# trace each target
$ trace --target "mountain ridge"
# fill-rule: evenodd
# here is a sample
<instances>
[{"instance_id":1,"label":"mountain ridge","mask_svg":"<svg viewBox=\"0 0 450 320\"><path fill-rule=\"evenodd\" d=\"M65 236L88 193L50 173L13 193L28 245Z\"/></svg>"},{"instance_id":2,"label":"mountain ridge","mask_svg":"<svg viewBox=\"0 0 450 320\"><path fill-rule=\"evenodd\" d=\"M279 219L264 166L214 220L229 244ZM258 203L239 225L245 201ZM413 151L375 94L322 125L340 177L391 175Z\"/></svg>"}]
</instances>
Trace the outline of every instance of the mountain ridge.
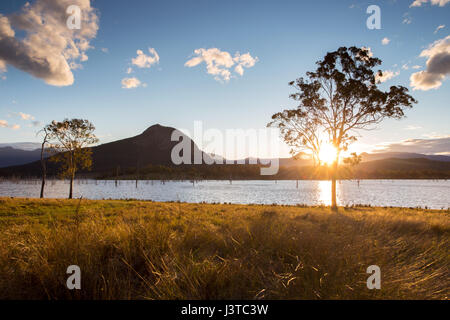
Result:
<instances>
[{"instance_id":1,"label":"mountain ridge","mask_svg":"<svg viewBox=\"0 0 450 320\"><path fill-rule=\"evenodd\" d=\"M191 145L191 163L194 163L194 153L201 153L203 157L211 159L211 155L200 150L193 140L180 131L172 127L156 124L145 129L142 133L135 136L106 143L91 147L93 154L93 163L92 174L111 174L115 171L118 175L125 171L135 170L138 174L140 169L150 166L176 167L172 162L171 155L173 147L180 141L172 141L171 138L174 131L178 131L179 139L186 139ZM442 155L427 155L412 153L394 153L362 153L363 161L358 167L370 170L377 170L392 167L391 163L402 163L394 170L400 170L404 166L415 167L424 170L432 168L436 171L439 167L448 168L446 163L450 163L450 157ZM0 150L0 176L10 176L14 175L23 176L39 176L41 168L40 161L40 150L26 151L3 146ZM284 158L279 158L279 165L283 168L312 166L312 160L300 157L300 159ZM250 158L242 160L247 166L253 159L259 163L267 159ZM49 174L55 174L57 167L54 163L49 163ZM395 161L391 159L417 159L413 161ZM423 158L434 162L422 162ZM364 163L373 163L368 166ZM376 162L381 160L385 162Z\"/></svg>"}]
</instances>

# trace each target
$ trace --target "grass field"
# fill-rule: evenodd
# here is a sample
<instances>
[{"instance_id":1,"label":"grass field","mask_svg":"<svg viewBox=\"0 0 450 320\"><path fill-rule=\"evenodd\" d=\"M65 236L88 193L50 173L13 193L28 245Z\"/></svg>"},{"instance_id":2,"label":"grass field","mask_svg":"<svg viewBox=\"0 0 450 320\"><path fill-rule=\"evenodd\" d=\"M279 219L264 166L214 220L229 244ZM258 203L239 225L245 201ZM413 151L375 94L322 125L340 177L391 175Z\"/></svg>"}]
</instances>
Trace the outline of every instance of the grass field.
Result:
<instances>
[{"instance_id":1,"label":"grass field","mask_svg":"<svg viewBox=\"0 0 450 320\"><path fill-rule=\"evenodd\" d=\"M449 299L450 237L450 211L368 207L340 208L339 213L332 213L328 207L309 207L209 204L159 203L134 201L41 200L0 198L0 299ZM70 290L66 289L67 267L75 264L81 267L82 290ZM381 290L370 290L366 287L367 269L371 264L381 267Z\"/></svg>"}]
</instances>

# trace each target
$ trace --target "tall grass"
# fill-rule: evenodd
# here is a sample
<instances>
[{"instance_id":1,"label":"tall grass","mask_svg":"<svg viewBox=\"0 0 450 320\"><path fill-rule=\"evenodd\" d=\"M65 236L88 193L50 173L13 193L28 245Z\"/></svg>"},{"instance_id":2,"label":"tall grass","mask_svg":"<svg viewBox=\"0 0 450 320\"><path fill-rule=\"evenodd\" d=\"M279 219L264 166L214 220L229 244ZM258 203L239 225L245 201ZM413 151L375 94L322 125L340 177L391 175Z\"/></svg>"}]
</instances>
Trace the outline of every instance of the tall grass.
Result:
<instances>
[{"instance_id":1,"label":"tall grass","mask_svg":"<svg viewBox=\"0 0 450 320\"><path fill-rule=\"evenodd\" d=\"M447 299L449 295L449 256L450 212L412 209L376 208L341 208L337 215L325 207L259 206L170 203L158 203L135 201L82 201L78 210L79 200L50 200L0 199L0 299ZM371 265L381 266L382 290L368 290L366 268ZM74 264L81 267L81 290L66 289L67 267Z\"/></svg>"}]
</instances>

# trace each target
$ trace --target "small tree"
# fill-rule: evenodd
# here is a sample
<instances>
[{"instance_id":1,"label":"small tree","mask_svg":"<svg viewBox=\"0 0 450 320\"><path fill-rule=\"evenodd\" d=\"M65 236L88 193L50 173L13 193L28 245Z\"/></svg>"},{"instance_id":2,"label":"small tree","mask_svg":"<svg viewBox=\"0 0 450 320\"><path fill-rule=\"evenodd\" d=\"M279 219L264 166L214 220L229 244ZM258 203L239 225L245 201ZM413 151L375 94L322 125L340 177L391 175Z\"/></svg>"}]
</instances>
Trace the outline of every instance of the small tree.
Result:
<instances>
[{"instance_id":1,"label":"small tree","mask_svg":"<svg viewBox=\"0 0 450 320\"><path fill-rule=\"evenodd\" d=\"M66 119L61 122L54 121L45 127L46 131L50 140L55 142L50 146L59 153L51 158L54 162L61 163L61 176L70 178L69 200L73 198L73 182L78 169L90 169L92 165L92 151L88 146L99 141L93 133L95 129L94 125L87 120L81 119Z\"/></svg>"},{"instance_id":2,"label":"small tree","mask_svg":"<svg viewBox=\"0 0 450 320\"><path fill-rule=\"evenodd\" d=\"M300 78L288 84L298 90L289 97L300 103L296 109L288 110L273 115L273 121L268 125L276 125L281 129L296 132L299 142L309 148L314 148L313 144L307 139L303 128L311 126L311 130L317 130L327 136L330 144L336 149L336 155L332 165L331 175L332 185L332 209L337 210L336 191L336 181L340 155L342 151L346 151L349 145L357 140L355 132L361 129L369 129L386 118L392 118L399 119L404 117L404 110L411 107L417 101L407 93L408 89L402 86L391 86L389 91L383 91L378 88L376 75L382 76L382 72L375 73L372 69L381 64L381 60L373 57L367 49L354 47L341 47L336 51L327 53L323 60L318 61L316 71L306 73L308 79ZM286 140L292 146L291 133Z\"/></svg>"}]
</instances>

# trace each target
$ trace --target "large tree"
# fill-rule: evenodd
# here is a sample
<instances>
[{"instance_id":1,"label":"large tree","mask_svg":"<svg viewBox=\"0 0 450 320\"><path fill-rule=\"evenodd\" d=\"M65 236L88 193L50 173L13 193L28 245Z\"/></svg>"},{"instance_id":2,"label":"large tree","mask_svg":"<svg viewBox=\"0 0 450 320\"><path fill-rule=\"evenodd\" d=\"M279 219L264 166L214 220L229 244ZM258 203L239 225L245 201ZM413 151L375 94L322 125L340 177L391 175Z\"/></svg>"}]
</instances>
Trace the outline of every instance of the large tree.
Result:
<instances>
[{"instance_id":1,"label":"large tree","mask_svg":"<svg viewBox=\"0 0 450 320\"><path fill-rule=\"evenodd\" d=\"M306 73L306 79L302 77L289 83L296 91L289 97L298 102L298 106L273 115L270 125L279 127L286 142L293 147L301 146L314 150L314 144L310 141L311 131L315 131L315 135L324 135L335 149L335 156L331 167L332 195L331 203L333 209L337 210L336 191L336 182L340 156L342 151L346 151L349 145L357 140L356 131L366 129L370 129L388 117L398 119L403 118L405 109L411 108L413 103L418 103L412 96L408 94L408 89L402 86L391 86L388 91L383 91L377 86L379 83L378 79L383 75L381 71L375 72L374 68L381 64L381 60L372 56L371 52L367 49L354 47L341 47L336 51L327 53L324 58L316 63L318 68L314 71Z\"/></svg>"},{"instance_id":2,"label":"large tree","mask_svg":"<svg viewBox=\"0 0 450 320\"><path fill-rule=\"evenodd\" d=\"M61 175L70 179L69 199L72 199L73 195L73 184L77 170L80 169L90 169L92 165L92 151L88 146L99 141L94 134L95 128L93 124L87 120L81 119L65 119L61 122L54 121L45 127L45 130L48 134L48 138L52 141L51 148L59 152L59 153L51 158L52 161L61 163Z\"/></svg>"}]
</instances>

